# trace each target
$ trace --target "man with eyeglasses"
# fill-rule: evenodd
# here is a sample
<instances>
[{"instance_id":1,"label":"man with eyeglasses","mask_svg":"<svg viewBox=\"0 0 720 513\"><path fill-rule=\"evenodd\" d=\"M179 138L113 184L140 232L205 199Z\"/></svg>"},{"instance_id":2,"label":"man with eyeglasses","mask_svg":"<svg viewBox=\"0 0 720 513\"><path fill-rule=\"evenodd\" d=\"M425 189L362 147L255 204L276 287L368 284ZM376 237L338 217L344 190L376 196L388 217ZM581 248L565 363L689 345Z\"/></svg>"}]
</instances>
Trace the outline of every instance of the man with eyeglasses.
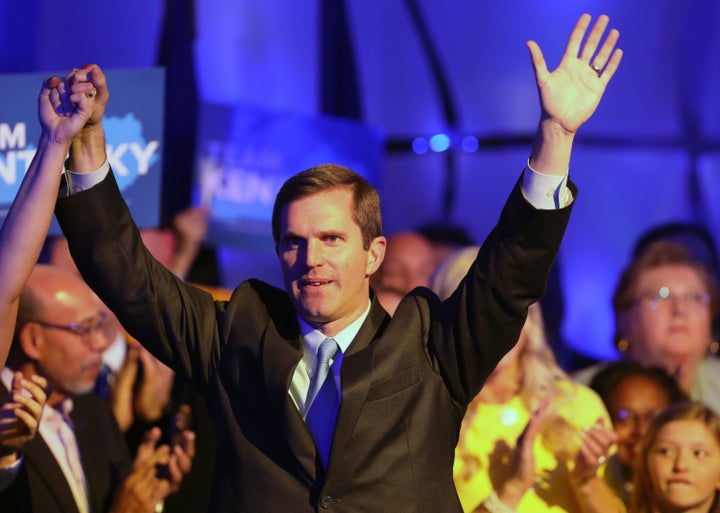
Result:
<instances>
[{"instance_id":1,"label":"man with eyeglasses","mask_svg":"<svg viewBox=\"0 0 720 513\"><path fill-rule=\"evenodd\" d=\"M0 468L0 505L12 507L14 512L70 513L134 512L160 512L163 499L177 489L184 474L189 470L194 452L194 435L188 432L178 445L156 447L160 434L159 428L148 433L133 463L109 405L91 393L101 367L101 354L109 345L104 329L106 318L103 305L82 279L61 269L38 264L31 275L20 299L16 330L7 363L1 374L0 401L6 398L13 372L20 371L26 376L36 374L46 377L51 389L36 437L25 444L10 468Z\"/></svg>"}]
</instances>

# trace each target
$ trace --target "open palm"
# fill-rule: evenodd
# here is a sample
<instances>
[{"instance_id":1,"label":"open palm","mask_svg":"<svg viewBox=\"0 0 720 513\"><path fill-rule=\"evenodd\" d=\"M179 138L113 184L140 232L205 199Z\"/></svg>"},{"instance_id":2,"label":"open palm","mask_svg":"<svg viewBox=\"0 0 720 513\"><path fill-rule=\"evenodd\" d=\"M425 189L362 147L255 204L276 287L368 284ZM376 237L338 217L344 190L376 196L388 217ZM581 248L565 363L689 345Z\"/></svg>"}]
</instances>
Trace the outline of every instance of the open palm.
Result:
<instances>
[{"instance_id":1,"label":"open palm","mask_svg":"<svg viewBox=\"0 0 720 513\"><path fill-rule=\"evenodd\" d=\"M579 19L572 32L559 66L552 73L548 70L544 57L537 43L531 40L527 44L535 72L542 112L541 121L551 120L568 133L574 133L593 113L597 107L608 83L617 69L622 57L622 50L615 48L620 33L614 28L608 33L601 46L601 40L609 20L607 16L600 16L591 30L584 44L582 42L592 17L585 13Z\"/></svg>"}]
</instances>

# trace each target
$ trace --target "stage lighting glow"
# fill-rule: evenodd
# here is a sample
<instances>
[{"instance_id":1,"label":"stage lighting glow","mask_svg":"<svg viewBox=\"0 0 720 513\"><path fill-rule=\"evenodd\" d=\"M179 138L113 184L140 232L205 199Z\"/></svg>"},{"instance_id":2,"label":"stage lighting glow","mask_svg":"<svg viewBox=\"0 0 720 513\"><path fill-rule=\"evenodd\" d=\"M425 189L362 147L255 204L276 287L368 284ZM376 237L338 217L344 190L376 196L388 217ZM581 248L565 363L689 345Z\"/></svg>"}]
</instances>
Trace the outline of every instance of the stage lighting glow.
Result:
<instances>
[{"instance_id":1,"label":"stage lighting glow","mask_svg":"<svg viewBox=\"0 0 720 513\"><path fill-rule=\"evenodd\" d=\"M418 137L418 138L414 139L412 143L412 149L417 155L422 155L428 152L429 146L427 139Z\"/></svg>"},{"instance_id":2,"label":"stage lighting glow","mask_svg":"<svg viewBox=\"0 0 720 513\"><path fill-rule=\"evenodd\" d=\"M431 137L430 142L430 147L433 151L438 152L443 152L447 150L450 146L450 139L448 135L441 133L435 135Z\"/></svg>"},{"instance_id":3,"label":"stage lighting glow","mask_svg":"<svg viewBox=\"0 0 720 513\"><path fill-rule=\"evenodd\" d=\"M463 150L468 153L473 153L478 150L479 144L477 137L473 136L464 136L461 142L461 146Z\"/></svg>"}]
</instances>

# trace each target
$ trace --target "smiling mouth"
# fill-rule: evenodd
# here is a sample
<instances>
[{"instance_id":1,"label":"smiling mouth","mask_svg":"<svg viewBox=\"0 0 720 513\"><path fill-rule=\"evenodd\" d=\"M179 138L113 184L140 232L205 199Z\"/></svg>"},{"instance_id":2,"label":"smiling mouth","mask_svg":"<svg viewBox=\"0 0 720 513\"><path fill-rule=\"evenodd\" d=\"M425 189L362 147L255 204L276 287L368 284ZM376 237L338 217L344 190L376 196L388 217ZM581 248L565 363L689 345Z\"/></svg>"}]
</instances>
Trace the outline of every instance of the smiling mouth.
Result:
<instances>
[{"instance_id":1,"label":"smiling mouth","mask_svg":"<svg viewBox=\"0 0 720 513\"><path fill-rule=\"evenodd\" d=\"M690 485L693 483L689 480L680 478L675 478L677 479L671 479L666 482L670 485L673 484Z\"/></svg>"},{"instance_id":2,"label":"smiling mouth","mask_svg":"<svg viewBox=\"0 0 720 513\"><path fill-rule=\"evenodd\" d=\"M317 287L328 284L331 282L328 280L302 280L301 282L301 286L306 287Z\"/></svg>"}]
</instances>

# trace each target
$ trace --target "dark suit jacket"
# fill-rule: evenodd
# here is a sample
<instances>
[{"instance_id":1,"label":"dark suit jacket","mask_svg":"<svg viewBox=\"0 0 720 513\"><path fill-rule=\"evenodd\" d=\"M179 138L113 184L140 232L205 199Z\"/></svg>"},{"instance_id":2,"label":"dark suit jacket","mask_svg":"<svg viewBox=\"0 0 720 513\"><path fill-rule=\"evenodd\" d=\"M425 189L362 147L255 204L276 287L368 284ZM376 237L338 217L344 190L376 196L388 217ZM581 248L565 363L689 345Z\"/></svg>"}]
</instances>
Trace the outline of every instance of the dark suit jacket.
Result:
<instances>
[{"instance_id":1,"label":"dark suit jacket","mask_svg":"<svg viewBox=\"0 0 720 513\"><path fill-rule=\"evenodd\" d=\"M132 464L122 436L110 409L102 400L92 395L74 397L74 406L71 415L85 475L88 482L92 513L101 513L109 511L114 492L129 472ZM24 460L20 471L10 486L0 493L0 510L16 513L78 513L74 498L60 467L42 437L38 435L24 446ZM8 395L8 390L0 385L0 402L4 402Z\"/></svg>"},{"instance_id":2,"label":"dark suit jacket","mask_svg":"<svg viewBox=\"0 0 720 513\"><path fill-rule=\"evenodd\" d=\"M529 305L544 293L546 281L568 220L569 210L537 211L527 203L516 185L494 230L485 241L475 263L455 294L443 303L430 290L418 288L401 302L392 320L373 296L370 313L342 360L342 397L327 472L323 469L309 431L288 394L293 373L302 355L302 340L293 305L287 293L255 279L239 284L229 301L213 302L211 296L181 281L156 262L145 249L111 175L96 187L57 201L56 213L82 275L132 334L168 365L189 375L206 395L218 435L213 511L287 513L314 512L321 508L345 512L414 512L445 513L462 511L453 483L452 468L459 427L467 406L498 362L517 340Z\"/></svg>"}]
</instances>

